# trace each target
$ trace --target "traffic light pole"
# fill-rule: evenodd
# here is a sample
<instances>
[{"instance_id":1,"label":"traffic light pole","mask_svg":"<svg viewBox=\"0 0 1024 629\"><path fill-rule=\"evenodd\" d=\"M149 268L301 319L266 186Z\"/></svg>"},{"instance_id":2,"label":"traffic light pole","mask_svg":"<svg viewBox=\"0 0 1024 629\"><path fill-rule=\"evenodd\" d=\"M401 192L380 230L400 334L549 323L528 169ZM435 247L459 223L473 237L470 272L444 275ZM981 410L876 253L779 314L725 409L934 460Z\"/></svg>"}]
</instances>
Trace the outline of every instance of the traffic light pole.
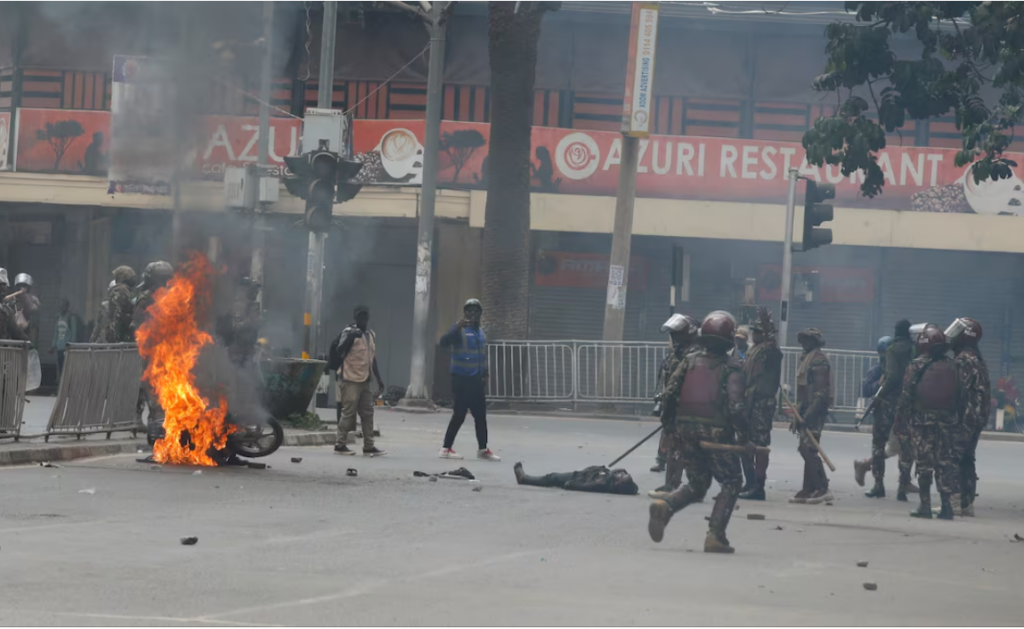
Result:
<instances>
[{"instance_id":1,"label":"traffic light pole","mask_svg":"<svg viewBox=\"0 0 1024 629\"><path fill-rule=\"evenodd\" d=\"M274 2L270 0L263 0L263 35L264 43L261 73L258 146L258 163L260 167L269 166L269 104L271 96L271 63ZM266 219L258 208L251 230L251 252L250 278L261 286L257 301L262 305L263 297Z\"/></svg>"},{"instance_id":2,"label":"traffic light pole","mask_svg":"<svg viewBox=\"0 0 1024 629\"><path fill-rule=\"evenodd\" d=\"M788 172L789 182L785 225L781 288L781 299L778 338L778 343L785 347L788 342L788 323L791 298L792 252L792 238L795 214L796 188L798 177L798 169L792 169Z\"/></svg>"},{"instance_id":3,"label":"traffic light pole","mask_svg":"<svg viewBox=\"0 0 1024 629\"><path fill-rule=\"evenodd\" d=\"M322 298L324 252L327 234L309 231L309 253L307 263L307 291L306 300L307 306L304 316L303 350L302 355L303 359L317 358L317 354ZM318 108L327 109L332 108L333 92L334 57L337 19L337 0L326 0L324 4L318 91ZM315 412L315 395L310 404L310 411ZM342 151L344 147L329 147L334 151Z\"/></svg>"},{"instance_id":4,"label":"traffic light pole","mask_svg":"<svg viewBox=\"0 0 1024 629\"><path fill-rule=\"evenodd\" d=\"M441 21L442 3L435 1L431 3L430 18L427 25L430 35L423 177L420 200L413 319L412 352L409 386L404 399L425 399L427 395L426 384L429 310L430 306L432 262L432 250L434 234L436 189L442 96L442 77L444 69L445 26Z\"/></svg>"}]
</instances>

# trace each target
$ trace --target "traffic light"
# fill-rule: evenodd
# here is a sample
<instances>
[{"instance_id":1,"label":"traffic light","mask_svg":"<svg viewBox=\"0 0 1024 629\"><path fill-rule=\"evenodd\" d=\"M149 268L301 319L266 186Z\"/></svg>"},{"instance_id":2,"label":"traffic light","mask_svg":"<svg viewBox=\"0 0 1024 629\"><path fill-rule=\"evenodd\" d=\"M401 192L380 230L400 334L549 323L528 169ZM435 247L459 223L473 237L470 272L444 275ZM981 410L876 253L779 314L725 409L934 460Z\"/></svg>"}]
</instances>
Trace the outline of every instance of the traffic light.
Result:
<instances>
[{"instance_id":1,"label":"traffic light","mask_svg":"<svg viewBox=\"0 0 1024 629\"><path fill-rule=\"evenodd\" d=\"M802 241L802 251L806 252L815 248L832 243L832 229L819 227L822 223L833 220L833 206L829 204L820 204L821 201L829 200L835 198L835 187L831 184L820 184L806 180Z\"/></svg>"},{"instance_id":2,"label":"traffic light","mask_svg":"<svg viewBox=\"0 0 1024 629\"><path fill-rule=\"evenodd\" d=\"M356 162L342 158L338 164L338 181L336 199L337 203L343 203L350 200L356 196L363 185L348 182L360 172L363 166L362 162Z\"/></svg>"},{"instance_id":3,"label":"traffic light","mask_svg":"<svg viewBox=\"0 0 1024 629\"><path fill-rule=\"evenodd\" d=\"M287 167L293 174L284 178L285 186L291 194L305 200L305 224L312 231L320 232L327 231L330 227L334 202L341 203L353 199L362 187L358 184L348 183L362 168L362 163L352 161L341 158L338 154L325 149L321 149L298 156L284 157Z\"/></svg>"}]
</instances>

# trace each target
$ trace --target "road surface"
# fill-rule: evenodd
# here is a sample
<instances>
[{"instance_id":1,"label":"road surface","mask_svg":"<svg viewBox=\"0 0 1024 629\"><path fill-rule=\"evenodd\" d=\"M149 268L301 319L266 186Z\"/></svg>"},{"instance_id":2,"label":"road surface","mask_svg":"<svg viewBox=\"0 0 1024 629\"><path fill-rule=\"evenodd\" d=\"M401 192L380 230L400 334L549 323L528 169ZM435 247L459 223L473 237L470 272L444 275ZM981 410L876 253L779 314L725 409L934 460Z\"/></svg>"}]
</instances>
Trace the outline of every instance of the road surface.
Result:
<instances>
[{"instance_id":1,"label":"road surface","mask_svg":"<svg viewBox=\"0 0 1024 629\"><path fill-rule=\"evenodd\" d=\"M461 462L480 478L481 492L467 481L414 479L412 471L441 472L461 464L436 458L446 417L381 412L385 458L341 457L327 447L283 449L267 459L271 470L150 467L128 455L70 463L60 468L29 467L0 469L0 623L8 625L683 625L1003 625L1020 623L1024 544L1010 541L1015 533L1024 534L1024 444L983 442L980 451L980 496L975 520L921 521L906 517L914 504L864 498L852 479L852 459L869 453L869 436L827 432L822 443L841 470L833 476L834 506L788 505L802 475L795 436L775 430L767 503L741 502L728 533L738 553L727 557L701 553L711 500L676 515L660 545L646 535L648 498L585 494L515 485L511 464L521 459L528 472L568 471L610 461L655 427L649 422L496 416L491 421L492 447L505 459L498 464L469 458ZM662 481L649 471L656 445L653 440L622 462L645 492ZM469 419L455 448L472 455L473 429ZM198 536L195 547L179 544L184 536ZM746 520L747 513L765 514L764 521ZM344 475L348 467L359 469L357 478ZM877 591L865 591L864 582L877 583Z\"/></svg>"}]
</instances>

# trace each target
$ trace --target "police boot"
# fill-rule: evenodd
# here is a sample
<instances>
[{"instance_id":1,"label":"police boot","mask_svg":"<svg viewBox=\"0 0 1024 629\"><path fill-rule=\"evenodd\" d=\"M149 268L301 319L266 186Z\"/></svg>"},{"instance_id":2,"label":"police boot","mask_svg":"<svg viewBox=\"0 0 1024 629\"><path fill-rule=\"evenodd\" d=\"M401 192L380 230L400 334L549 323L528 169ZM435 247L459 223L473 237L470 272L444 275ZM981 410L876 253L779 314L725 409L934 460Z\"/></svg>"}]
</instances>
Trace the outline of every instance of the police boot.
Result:
<instances>
[{"instance_id":1,"label":"police boot","mask_svg":"<svg viewBox=\"0 0 1024 629\"><path fill-rule=\"evenodd\" d=\"M896 501L907 502L908 500L907 494L909 491L909 487L910 483L909 472L901 471Z\"/></svg>"},{"instance_id":2,"label":"police boot","mask_svg":"<svg viewBox=\"0 0 1024 629\"><path fill-rule=\"evenodd\" d=\"M871 498L884 498L886 494L885 490L884 485L881 479L876 479L873 488L869 491L865 493L865 496Z\"/></svg>"},{"instance_id":3,"label":"police boot","mask_svg":"<svg viewBox=\"0 0 1024 629\"><path fill-rule=\"evenodd\" d=\"M674 513L681 510L687 506L702 499L704 495L698 495L688 484L671 493L663 499L655 500L650 504L648 529L651 539L656 542L663 540L664 530Z\"/></svg>"},{"instance_id":4,"label":"police boot","mask_svg":"<svg viewBox=\"0 0 1024 629\"><path fill-rule=\"evenodd\" d=\"M734 553L735 549L730 545L725 533L736 502L736 495L724 490L717 496L709 522L709 530L705 540L704 552L730 554Z\"/></svg>"},{"instance_id":5,"label":"police boot","mask_svg":"<svg viewBox=\"0 0 1024 629\"><path fill-rule=\"evenodd\" d=\"M656 464L650 468L650 471L658 473L666 471L666 461L662 458L656 458Z\"/></svg>"},{"instance_id":6,"label":"police boot","mask_svg":"<svg viewBox=\"0 0 1024 629\"><path fill-rule=\"evenodd\" d=\"M926 519L932 519L933 515L931 510L930 495L931 478L919 477L920 489L919 494L920 504L917 510L910 513L911 517Z\"/></svg>"},{"instance_id":7,"label":"police boot","mask_svg":"<svg viewBox=\"0 0 1024 629\"><path fill-rule=\"evenodd\" d=\"M953 520L955 515L955 511L959 509L959 505L958 503L954 509L953 498L949 493L940 493L940 499L941 507L936 517L939 519L948 520ZM959 503L959 497L957 497L955 502Z\"/></svg>"}]
</instances>

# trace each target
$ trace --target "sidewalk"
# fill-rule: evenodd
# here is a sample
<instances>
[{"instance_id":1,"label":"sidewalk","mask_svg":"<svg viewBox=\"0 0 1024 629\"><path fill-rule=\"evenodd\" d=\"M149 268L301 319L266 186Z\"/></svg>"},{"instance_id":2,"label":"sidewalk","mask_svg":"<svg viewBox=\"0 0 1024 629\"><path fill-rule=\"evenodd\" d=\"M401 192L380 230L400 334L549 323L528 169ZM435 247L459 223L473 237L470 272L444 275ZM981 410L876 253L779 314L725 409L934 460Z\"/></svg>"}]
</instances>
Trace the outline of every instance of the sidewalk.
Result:
<instances>
[{"instance_id":1,"label":"sidewalk","mask_svg":"<svg viewBox=\"0 0 1024 629\"><path fill-rule=\"evenodd\" d=\"M0 466L33 464L62 461L150 450L143 433L133 437L132 432L115 432L109 440L104 433L76 437L72 435L52 435L47 443L42 436L45 432L56 398L45 396L29 396L24 412L21 434L26 436L16 442L12 439L3 439L0 443ZM315 446L333 444L336 438L334 429L313 432L286 428L283 446Z\"/></svg>"}]
</instances>

